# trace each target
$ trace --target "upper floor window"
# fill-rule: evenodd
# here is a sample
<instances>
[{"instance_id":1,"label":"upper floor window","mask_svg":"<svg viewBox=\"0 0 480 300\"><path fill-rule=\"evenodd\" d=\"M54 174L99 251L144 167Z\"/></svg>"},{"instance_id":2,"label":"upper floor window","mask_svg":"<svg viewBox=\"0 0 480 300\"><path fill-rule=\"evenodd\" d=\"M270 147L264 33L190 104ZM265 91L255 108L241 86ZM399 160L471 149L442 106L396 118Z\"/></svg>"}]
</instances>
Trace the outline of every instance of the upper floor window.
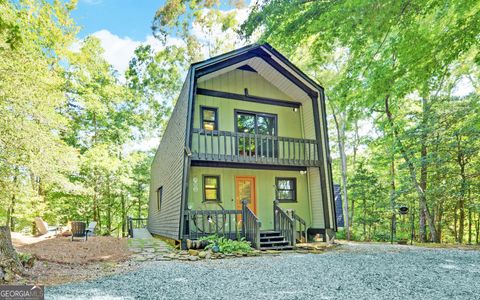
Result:
<instances>
[{"instance_id":1,"label":"upper floor window","mask_svg":"<svg viewBox=\"0 0 480 300\"><path fill-rule=\"evenodd\" d=\"M276 115L260 113L250 112L236 111L236 122L237 132L249 133L253 133L265 135L277 135L277 119Z\"/></svg>"},{"instance_id":2,"label":"upper floor window","mask_svg":"<svg viewBox=\"0 0 480 300\"><path fill-rule=\"evenodd\" d=\"M214 130L218 130L218 110L217 108L207 107L201 107L201 123L202 129L211 131Z\"/></svg>"},{"instance_id":3,"label":"upper floor window","mask_svg":"<svg viewBox=\"0 0 480 300\"><path fill-rule=\"evenodd\" d=\"M203 179L204 197L204 201L220 201L220 177L218 176L204 176Z\"/></svg>"},{"instance_id":4,"label":"upper floor window","mask_svg":"<svg viewBox=\"0 0 480 300\"><path fill-rule=\"evenodd\" d=\"M163 186L162 186L157 189L157 209L160 210L161 208L162 201L163 195Z\"/></svg>"},{"instance_id":5,"label":"upper floor window","mask_svg":"<svg viewBox=\"0 0 480 300\"><path fill-rule=\"evenodd\" d=\"M277 136L277 116L272 114L240 111L235 111L236 132L245 133L245 136L241 135L237 140L237 147L239 155L270 157L278 157L278 143L271 138L252 138L251 134L256 134L272 136Z\"/></svg>"},{"instance_id":6,"label":"upper floor window","mask_svg":"<svg viewBox=\"0 0 480 300\"><path fill-rule=\"evenodd\" d=\"M297 191L296 186L296 178L281 178L277 177L276 180L276 200L280 201L281 202L295 202L297 201L296 196Z\"/></svg>"}]
</instances>

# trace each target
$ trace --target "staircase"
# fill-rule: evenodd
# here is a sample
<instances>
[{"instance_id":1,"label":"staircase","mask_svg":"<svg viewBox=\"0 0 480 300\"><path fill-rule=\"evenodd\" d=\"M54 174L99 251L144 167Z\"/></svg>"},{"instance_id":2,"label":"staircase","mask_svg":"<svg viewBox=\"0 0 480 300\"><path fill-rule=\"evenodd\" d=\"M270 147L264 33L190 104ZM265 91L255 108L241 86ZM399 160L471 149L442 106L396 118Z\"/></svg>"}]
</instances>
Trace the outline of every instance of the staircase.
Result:
<instances>
[{"instance_id":1,"label":"staircase","mask_svg":"<svg viewBox=\"0 0 480 300\"><path fill-rule=\"evenodd\" d=\"M280 231L261 231L260 234L260 250L289 250L293 249L293 247L285 238L281 233Z\"/></svg>"}]
</instances>

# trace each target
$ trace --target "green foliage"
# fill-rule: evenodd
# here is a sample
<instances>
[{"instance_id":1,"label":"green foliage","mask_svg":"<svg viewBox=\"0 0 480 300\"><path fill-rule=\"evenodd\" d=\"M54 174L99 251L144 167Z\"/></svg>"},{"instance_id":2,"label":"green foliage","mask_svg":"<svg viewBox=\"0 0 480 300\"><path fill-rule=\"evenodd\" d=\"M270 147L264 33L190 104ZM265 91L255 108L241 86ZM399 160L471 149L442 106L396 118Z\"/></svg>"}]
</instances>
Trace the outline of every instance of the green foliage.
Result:
<instances>
[{"instance_id":1,"label":"green foliage","mask_svg":"<svg viewBox=\"0 0 480 300\"><path fill-rule=\"evenodd\" d=\"M20 261L24 267L31 268L34 266L36 259L36 257L29 253L18 252L17 254Z\"/></svg>"},{"instance_id":2,"label":"green foliage","mask_svg":"<svg viewBox=\"0 0 480 300\"><path fill-rule=\"evenodd\" d=\"M176 95L170 90L178 90L181 70L175 66L179 55L169 61L169 65L161 64L162 57L157 56L158 67L149 71L154 75L165 67L171 75L148 81L130 71L124 81L103 57L103 50L98 39L89 36L81 41L76 40L78 28L69 16L76 2L23 0L19 1L0 1L0 57L0 168L0 216L13 230L30 232L34 217L39 216L52 225L64 225L71 220L98 221L97 230L103 234L124 234L126 229L126 215L145 216L148 193L149 170L153 152L135 150L134 145L146 138L153 138L161 133L166 118L170 112L170 105L158 100L163 95L169 102ZM163 52L163 58L172 52Z\"/></svg>"},{"instance_id":3,"label":"green foliage","mask_svg":"<svg viewBox=\"0 0 480 300\"><path fill-rule=\"evenodd\" d=\"M204 241L208 241L209 244L204 248L208 250L217 245L220 253L228 254L233 253L248 253L252 251L251 245L249 241L246 241L243 237L239 240L234 240L228 239L224 237L220 237L216 235L213 235L199 239Z\"/></svg>"},{"instance_id":4,"label":"green foliage","mask_svg":"<svg viewBox=\"0 0 480 300\"><path fill-rule=\"evenodd\" d=\"M206 0L202 1L194 0L167 0L157 11L154 18L152 26L153 34L161 41L168 45L168 38L175 37L179 37L183 40L185 44L184 48L186 61L190 63L196 62L207 58L205 54L209 57L223 53L235 49L240 41L237 31L239 26L236 11L232 9L230 10L225 8L242 8L246 5L243 0L232 0L227 2L216 0Z\"/></svg>"},{"instance_id":5,"label":"green foliage","mask_svg":"<svg viewBox=\"0 0 480 300\"><path fill-rule=\"evenodd\" d=\"M453 242L478 241L480 218L478 203L479 146L477 137L480 121L478 116L479 66L480 2L468 0L444 2L440 1L378 1L362 0L340 1L295 1L267 0L254 6L247 20L241 27L243 34L250 39L259 36L261 41L267 41L284 53L305 71L324 85L328 99L327 104L334 119L329 123L336 127L332 145L333 157L338 157L333 163L334 177L340 182L342 170L348 189L349 207L353 223L353 238L374 239L386 239L390 228L391 207L400 203L408 205L415 218L417 238L424 241L429 233L432 240ZM474 92L470 95L459 97L452 96L458 86L472 85ZM397 236L403 238L410 228L399 223ZM346 155L346 166L341 164L342 153Z\"/></svg>"}]
</instances>

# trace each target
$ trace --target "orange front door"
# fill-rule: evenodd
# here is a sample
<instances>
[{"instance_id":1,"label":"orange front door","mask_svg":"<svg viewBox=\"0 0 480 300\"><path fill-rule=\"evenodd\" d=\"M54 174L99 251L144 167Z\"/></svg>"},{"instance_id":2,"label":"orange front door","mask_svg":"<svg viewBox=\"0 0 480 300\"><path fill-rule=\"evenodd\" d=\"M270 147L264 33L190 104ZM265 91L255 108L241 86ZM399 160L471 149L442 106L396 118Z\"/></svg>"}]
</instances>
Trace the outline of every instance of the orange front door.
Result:
<instances>
[{"instance_id":1,"label":"orange front door","mask_svg":"<svg viewBox=\"0 0 480 300\"><path fill-rule=\"evenodd\" d=\"M248 206L252 212L256 214L256 195L255 176L236 176L235 179L236 203L236 209L241 210L242 208L242 200L248 200Z\"/></svg>"}]
</instances>

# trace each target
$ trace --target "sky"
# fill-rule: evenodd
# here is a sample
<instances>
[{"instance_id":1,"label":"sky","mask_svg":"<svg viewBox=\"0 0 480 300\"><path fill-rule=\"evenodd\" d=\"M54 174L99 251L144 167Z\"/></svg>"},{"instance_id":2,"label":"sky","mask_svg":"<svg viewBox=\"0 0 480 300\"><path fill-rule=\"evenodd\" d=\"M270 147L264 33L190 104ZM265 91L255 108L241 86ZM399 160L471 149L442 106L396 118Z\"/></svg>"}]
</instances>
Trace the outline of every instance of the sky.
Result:
<instances>
[{"instance_id":1,"label":"sky","mask_svg":"<svg viewBox=\"0 0 480 300\"><path fill-rule=\"evenodd\" d=\"M132 58L134 50L140 45L144 43L150 44L154 47L160 47L160 42L153 37L151 29L151 25L155 12L165 1L141 0L79 0L76 10L72 11L72 16L77 25L81 27L78 37L80 40L89 35L99 38L105 51L105 58L120 74L124 73L128 66L128 62Z\"/></svg>"},{"instance_id":2,"label":"sky","mask_svg":"<svg viewBox=\"0 0 480 300\"><path fill-rule=\"evenodd\" d=\"M78 4L77 9L73 11L72 16L82 27L79 37L83 38L88 35L102 30L106 30L120 37L128 37L136 41L144 40L146 36L151 35L151 31L150 27L155 13L158 8L163 5L164 1L144 0L80 0Z\"/></svg>"},{"instance_id":3,"label":"sky","mask_svg":"<svg viewBox=\"0 0 480 300\"><path fill-rule=\"evenodd\" d=\"M152 35L151 26L156 11L164 4L165 0L79 0L76 10L72 11L72 16L76 24L81 27L78 37L81 40L87 36L92 35L99 38L105 51L105 58L120 74L124 74L129 62L133 55L135 49L142 44L149 44L155 49L160 49L163 45ZM239 22L243 21L248 15L247 8L237 9L237 18ZM182 44L181 40L175 37L167 37L167 44ZM194 33L197 37L201 39L203 33L198 31L198 26L192 25ZM223 35L220 29L217 35ZM226 5L224 9L228 9Z\"/></svg>"}]
</instances>

